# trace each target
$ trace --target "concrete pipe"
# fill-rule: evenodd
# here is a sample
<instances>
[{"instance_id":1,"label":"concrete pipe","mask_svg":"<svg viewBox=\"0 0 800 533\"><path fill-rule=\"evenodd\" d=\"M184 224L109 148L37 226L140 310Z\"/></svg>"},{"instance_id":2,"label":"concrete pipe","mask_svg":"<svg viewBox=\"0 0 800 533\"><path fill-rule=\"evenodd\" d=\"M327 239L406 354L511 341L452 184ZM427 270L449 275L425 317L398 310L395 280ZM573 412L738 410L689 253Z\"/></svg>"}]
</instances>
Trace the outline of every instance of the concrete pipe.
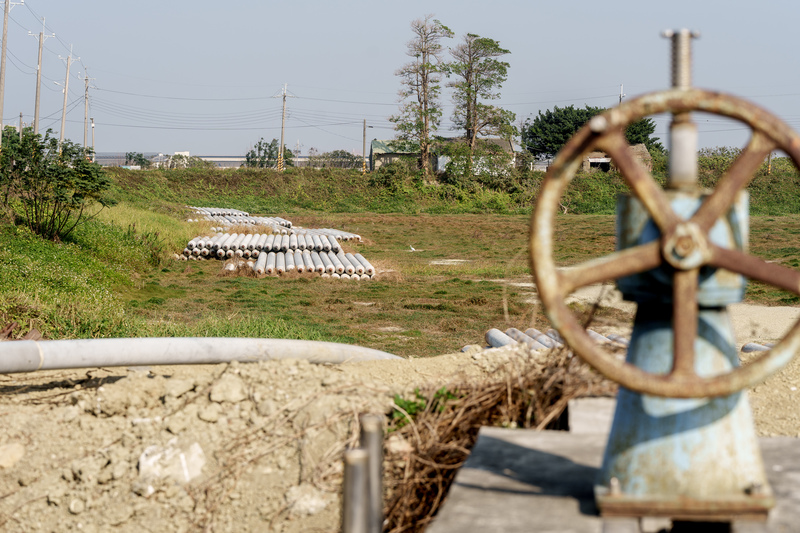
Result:
<instances>
[{"instance_id":1,"label":"concrete pipe","mask_svg":"<svg viewBox=\"0 0 800 533\"><path fill-rule=\"evenodd\" d=\"M268 253L260 253L255 265L254 269L257 274L264 274L266 267Z\"/></svg>"},{"instance_id":2,"label":"concrete pipe","mask_svg":"<svg viewBox=\"0 0 800 533\"><path fill-rule=\"evenodd\" d=\"M280 245L280 251L285 253L289 250L290 238L288 234L284 235L282 235Z\"/></svg>"},{"instance_id":3,"label":"concrete pipe","mask_svg":"<svg viewBox=\"0 0 800 533\"><path fill-rule=\"evenodd\" d=\"M320 254L316 251L311 252L312 261L314 266L314 270L320 274L325 272L325 267L321 258Z\"/></svg>"},{"instance_id":4,"label":"concrete pipe","mask_svg":"<svg viewBox=\"0 0 800 533\"><path fill-rule=\"evenodd\" d=\"M516 341L528 345L532 349L536 350L547 349L547 347L524 333L516 328L508 328L505 332L507 335Z\"/></svg>"},{"instance_id":5,"label":"concrete pipe","mask_svg":"<svg viewBox=\"0 0 800 533\"><path fill-rule=\"evenodd\" d=\"M320 252L323 250L322 245L322 243L319 236L317 235L312 235L312 237L313 249L318 252Z\"/></svg>"},{"instance_id":6,"label":"concrete pipe","mask_svg":"<svg viewBox=\"0 0 800 533\"><path fill-rule=\"evenodd\" d=\"M315 247L312 235L311 235L307 233L304 237L306 245L306 249L310 250L315 249Z\"/></svg>"},{"instance_id":7,"label":"concrete pipe","mask_svg":"<svg viewBox=\"0 0 800 533\"><path fill-rule=\"evenodd\" d=\"M543 345L548 348L554 348L560 346L560 343L547 336L537 329L533 328L528 328L524 333Z\"/></svg>"},{"instance_id":8,"label":"concrete pipe","mask_svg":"<svg viewBox=\"0 0 800 533\"><path fill-rule=\"evenodd\" d=\"M305 236L304 234L300 234L296 236L297 244L296 249L302 251L306 249L306 243Z\"/></svg>"},{"instance_id":9,"label":"concrete pipe","mask_svg":"<svg viewBox=\"0 0 800 533\"><path fill-rule=\"evenodd\" d=\"M304 265L307 272L314 272L315 270L312 258L311 257L311 251L307 249L302 251L302 256Z\"/></svg>"},{"instance_id":10,"label":"concrete pipe","mask_svg":"<svg viewBox=\"0 0 800 533\"><path fill-rule=\"evenodd\" d=\"M286 272L294 271L296 268L294 257L294 250L290 250L284 254Z\"/></svg>"},{"instance_id":11,"label":"concrete pipe","mask_svg":"<svg viewBox=\"0 0 800 533\"><path fill-rule=\"evenodd\" d=\"M360 280L363 281L372 280L372 276L371 276L367 274L363 274L360 276Z\"/></svg>"},{"instance_id":12,"label":"concrete pipe","mask_svg":"<svg viewBox=\"0 0 800 533\"><path fill-rule=\"evenodd\" d=\"M336 256L340 261L344 267L347 274L351 274L355 273L355 268L346 257L344 253L340 250L336 255Z\"/></svg>"},{"instance_id":13,"label":"concrete pipe","mask_svg":"<svg viewBox=\"0 0 800 533\"><path fill-rule=\"evenodd\" d=\"M353 255L362 265L367 275L372 276L375 274L375 269L359 252Z\"/></svg>"},{"instance_id":14,"label":"concrete pipe","mask_svg":"<svg viewBox=\"0 0 800 533\"><path fill-rule=\"evenodd\" d=\"M249 235L247 234L242 233L235 239L231 245L231 250L232 248L235 252L236 251L242 248L242 244L247 237Z\"/></svg>"},{"instance_id":15,"label":"concrete pipe","mask_svg":"<svg viewBox=\"0 0 800 533\"><path fill-rule=\"evenodd\" d=\"M352 253L346 253L345 256L346 258L354 268L356 274L360 275L365 273L365 270L363 266L355 257Z\"/></svg>"},{"instance_id":16,"label":"concrete pipe","mask_svg":"<svg viewBox=\"0 0 800 533\"><path fill-rule=\"evenodd\" d=\"M267 252L267 258L265 268L265 273L269 275L274 275L276 272L276 268L277 254L274 252Z\"/></svg>"},{"instance_id":17,"label":"concrete pipe","mask_svg":"<svg viewBox=\"0 0 800 533\"><path fill-rule=\"evenodd\" d=\"M274 248L274 242L276 238L276 234L269 234L262 248L268 251L275 251Z\"/></svg>"},{"instance_id":18,"label":"concrete pipe","mask_svg":"<svg viewBox=\"0 0 800 533\"><path fill-rule=\"evenodd\" d=\"M253 238L254 234L247 234L244 238L239 245L239 249L248 249L252 250L252 248L250 248L250 244Z\"/></svg>"},{"instance_id":19,"label":"concrete pipe","mask_svg":"<svg viewBox=\"0 0 800 533\"><path fill-rule=\"evenodd\" d=\"M330 274L337 270L326 253L319 254L325 268L325 272Z\"/></svg>"},{"instance_id":20,"label":"concrete pipe","mask_svg":"<svg viewBox=\"0 0 800 533\"><path fill-rule=\"evenodd\" d=\"M228 235L228 238L224 240L220 247L222 250L227 252L231 247L232 243L238 238L238 234L237 233L233 233Z\"/></svg>"},{"instance_id":21,"label":"concrete pipe","mask_svg":"<svg viewBox=\"0 0 800 533\"><path fill-rule=\"evenodd\" d=\"M286 272L286 268L285 259L286 255L282 252L278 252L276 255L276 261L275 270L278 275L284 274Z\"/></svg>"},{"instance_id":22,"label":"concrete pipe","mask_svg":"<svg viewBox=\"0 0 800 533\"><path fill-rule=\"evenodd\" d=\"M339 243L334 236L328 236L326 237L329 243L330 243L331 249L333 252L338 253L341 249L341 247Z\"/></svg>"},{"instance_id":23,"label":"concrete pipe","mask_svg":"<svg viewBox=\"0 0 800 533\"><path fill-rule=\"evenodd\" d=\"M327 256L330 260L334 266L337 274L341 274L345 272L345 268L344 266L335 253L331 252L327 252Z\"/></svg>"},{"instance_id":24,"label":"concrete pipe","mask_svg":"<svg viewBox=\"0 0 800 533\"><path fill-rule=\"evenodd\" d=\"M305 265L301 249L294 252L294 257L295 267L296 271L301 274L305 272Z\"/></svg>"},{"instance_id":25,"label":"concrete pipe","mask_svg":"<svg viewBox=\"0 0 800 533\"><path fill-rule=\"evenodd\" d=\"M500 347L517 343L513 339L501 331L495 328L492 328L486 332L485 337L486 342L492 347Z\"/></svg>"},{"instance_id":26,"label":"concrete pipe","mask_svg":"<svg viewBox=\"0 0 800 533\"><path fill-rule=\"evenodd\" d=\"M298 241L297 236L298 235L293 234L289 235L289 250L296 250L298 247Z\"/></svg>"}]
</instances>

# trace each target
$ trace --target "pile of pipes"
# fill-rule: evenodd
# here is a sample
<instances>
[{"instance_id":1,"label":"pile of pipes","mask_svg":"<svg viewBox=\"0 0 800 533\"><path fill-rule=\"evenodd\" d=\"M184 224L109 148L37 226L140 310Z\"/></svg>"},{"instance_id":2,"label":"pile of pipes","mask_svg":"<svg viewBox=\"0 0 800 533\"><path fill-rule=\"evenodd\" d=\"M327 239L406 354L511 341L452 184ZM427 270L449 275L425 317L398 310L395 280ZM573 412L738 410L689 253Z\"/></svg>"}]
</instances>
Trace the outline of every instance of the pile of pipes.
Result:
<instances>
[{"instance_id":1,"label":"pile of pipes","mask_svg":"<svg viewBox=\"0 0 800 533\"><path fill-rule=\"evenodd\" d=\"M241 258L245 260L254 259L246 263L258 274L279 275L291 272L301 273L315 273L322 276L340 279L371 279L375 274L375 269L361 254L345 253L335 236L308 232L287 234L257 234L218 233L213 236L197 237L188 242L180 258L184 260ZM231 270L237 270L236 262L225 266Z\"/></svg>"},{"instance_id":2,"label":"pile of pipes","mask_svg":"<svg viewBox=\"0 0 800 533\"><path fill-rule=\"evenodd\" d=\"M563 345L563 341L557 331L550 329L544 333L534 328L530 328L523 332L515 328L509 328L505 332L492 328L486 332L485 339L487 344L486 348L495 348L517 343L524 343L536 350L541 349L555 348ZM622 336L614 334L602 335L588 328L587 333L591 338L600 343L611 343L627 347L629 346L629 340ZM774 343L761 344L750 341L742 346L741 351L745 353L767 351L773 347ZM461 351L465 351L470 347L466 346Z\"/></svg>"},{"instance_id":3,"label":"pile of pipes","mask_svg":"<svg viewBox=\"0 0 800 533\"><path fill-rule=\"evenodd\" d=\"M562 346L564 342L556 330L550 329L544 332L534 328L530 328L523 332L515 328L510 328L503 332L496 328L492 328L486 332L485 337L487 348L495 348L518 343L526 344L535 350L544 349L550 349ZM629 343L628 339L619 335L614 334L602 335L592 330L587 329L587 334L597 342L606 343L613 343L627 347ZM466 346L462 351L467 349Z\"/></svg>"},{"instance_id":4,"label":"pile of pipes","mask_svg":"<svg viewBox=\"0 0 800 533\"><path fill-rule=\"evenodd\" d=\"M292 226L292 222L280 217L265 217L251 216L246 212L234 209L186 206L197 214L203 217L200 219L188 219L189 222L204 220L210 221L219 225L216 227L212 227L212 231L219 232L224 232L226 227L237 225L257 225L271 228L273 233L286 233Z\"/></svg>"}]
</instances>

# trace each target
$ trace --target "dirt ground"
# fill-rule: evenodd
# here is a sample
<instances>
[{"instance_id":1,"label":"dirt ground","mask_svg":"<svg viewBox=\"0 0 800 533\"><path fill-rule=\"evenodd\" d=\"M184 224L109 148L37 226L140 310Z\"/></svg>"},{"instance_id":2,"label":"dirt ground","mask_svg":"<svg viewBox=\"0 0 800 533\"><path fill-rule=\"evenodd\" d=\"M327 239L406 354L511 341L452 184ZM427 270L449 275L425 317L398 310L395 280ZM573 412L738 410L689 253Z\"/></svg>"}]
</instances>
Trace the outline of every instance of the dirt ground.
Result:
<instances>
[{"instance_id":1,"label":"dirt ground","mask_svg":"<svg viewBox=\"0 0 800 533\"><path fill-rule=\"evenodd\" d=\"M136 368L109 368L0 376L0 530L12 532L49 531L213 531L217 532L266 531L296 532L337 531L340 518L341 451L357 441L357 413L390 411L394 394L408 394L417 386L491 377L502 362L523 355L520 348L482 351L476 350L430 358L345 364L337 366L311 365L304 361L277 361L231 365ZM796 407L800 384L800 361L795 360L783 371L752 390L750 396L759 434L800 436L800 416ZM732 315L741 343L776 341L800 314L797 308L765 308L734 305ZM402 453L405 443L389 437L386 453ZM597 297L589 291L578 298Z\"/></svg>"}]
</instances>

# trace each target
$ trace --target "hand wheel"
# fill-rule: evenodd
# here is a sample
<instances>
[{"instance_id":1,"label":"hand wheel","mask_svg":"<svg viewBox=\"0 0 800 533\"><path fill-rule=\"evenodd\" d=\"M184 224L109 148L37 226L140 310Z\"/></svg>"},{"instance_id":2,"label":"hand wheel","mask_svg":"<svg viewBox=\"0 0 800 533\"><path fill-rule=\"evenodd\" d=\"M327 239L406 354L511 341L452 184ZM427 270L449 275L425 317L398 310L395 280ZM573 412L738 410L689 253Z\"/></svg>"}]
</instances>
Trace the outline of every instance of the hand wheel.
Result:
<instances>
[{"instance_id":1,"label":"hand wheel","mask_svg":"<svg viewBox=\"0 0 800 533\"><path fill-rule=\"evenodd\" d=\"M800 295L800 273L773 263L769 263L740 251L720 247L710 241L709 232L717 220L727 212L739 191L748 185L754 172L772 150L781 149L800 167L800 137L778 118L753 104L728 95L697 89L673 89L636 98L591 119L561 150L550 167L541 188L531 220L530 249L531 266L546 315L572 349L603 375L629 389L651 395L686 398L728 395L757 383L783 367L800 348L800 319L771 350L752 362L721 375L707 377L697 376L694 367L698 314L697 297L699 268L707 265L728 270ZM646 116L665 112L678 113L691 111L707 112L736 119L752 128L752 137L746 147L720 180L717 187L688 221L674 213L665 192L630 154L624 133L626 126ZM651 373L617 359L592 340L565 304L565 297L579 288L603 281L616 279L656 268L665 262L674 267L673 290L673 316L674 338L673 368L666 374ZM604 151L611 157L633 193L645 207L661 234L660 240L626 249L566 270L557 270L553 258L553 230L560 199L587 154L596 149Z\"/></svg>"}]
</instances>

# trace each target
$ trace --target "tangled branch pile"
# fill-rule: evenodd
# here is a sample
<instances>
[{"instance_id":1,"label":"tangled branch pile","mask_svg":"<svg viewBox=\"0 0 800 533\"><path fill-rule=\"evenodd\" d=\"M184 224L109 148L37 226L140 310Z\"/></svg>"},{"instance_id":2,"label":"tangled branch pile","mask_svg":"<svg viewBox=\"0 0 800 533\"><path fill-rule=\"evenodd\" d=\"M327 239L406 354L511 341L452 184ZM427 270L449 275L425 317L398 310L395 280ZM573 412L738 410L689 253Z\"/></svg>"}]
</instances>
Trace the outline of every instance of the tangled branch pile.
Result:
<instances>
[{"instance_id":1,"label":"tangled branch pile","mask_svg":"<svg viewBox=\"0 0 800 533\"><path fill-rule=\"evenodd\" d=\"M386 515L388 523L385 530L395 533L423 530L430 522L442 504L458 468L464 464L474 444L481 425L543 429L560 429L559 420L571 398L589 395L607 395L613 393L613 385L603 379L563 348L547 352L530 352L523 358L513 358L501 365L494 375L502 377L477 383L454 384L444 388L417 391L416 397L410 400L398 399L395 416L390 423L385 477L388 488Z\"/></svg>"}]
</instances>

